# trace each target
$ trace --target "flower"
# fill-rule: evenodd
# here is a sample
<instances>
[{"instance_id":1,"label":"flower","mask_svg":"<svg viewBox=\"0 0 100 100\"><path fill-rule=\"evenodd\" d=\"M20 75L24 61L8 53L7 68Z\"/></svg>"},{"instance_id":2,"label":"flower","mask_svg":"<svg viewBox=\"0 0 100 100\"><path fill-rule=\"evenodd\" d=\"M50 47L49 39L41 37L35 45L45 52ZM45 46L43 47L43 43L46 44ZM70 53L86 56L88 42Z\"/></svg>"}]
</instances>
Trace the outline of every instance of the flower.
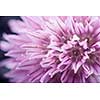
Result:
<instances>
[{"instance_id":1,"label":"flower","mask_svg":"<svg viewBox=\"0 0 100 100\"><path fill-rule=\"evenodd\" d=\"M5 55L11 57L2 63L3 64L11 70L9 72L5 74L5 76L10 78L12 83L13 82L31 82L40 83L38 82L45 83L55 83L53 82L59 83L57 82L66 83L81 83L96 82L100 82L100 76L99 78L100 72L100 17L92 16L44 16L40 17L32 16L26 17L28 16L22 16L22 21L18 20L11 20L9 23L10 29L11 27L12 32L17 33L16 35L10 35L4 34L3 36L5 40L1 42L1 49L7 52Z\"/></svg>"}]
</instances>

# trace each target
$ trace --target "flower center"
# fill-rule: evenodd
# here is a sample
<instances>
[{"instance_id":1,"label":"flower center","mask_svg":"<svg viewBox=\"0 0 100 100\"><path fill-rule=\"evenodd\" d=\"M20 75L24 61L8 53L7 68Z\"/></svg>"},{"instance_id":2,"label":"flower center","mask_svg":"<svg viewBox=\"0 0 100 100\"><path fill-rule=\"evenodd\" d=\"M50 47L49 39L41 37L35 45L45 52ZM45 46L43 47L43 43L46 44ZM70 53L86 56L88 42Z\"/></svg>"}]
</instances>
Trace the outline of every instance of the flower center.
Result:
<instances>
[{"instance_id":1,"label":"flower center","mask_svg":"<svg viewBox=\"0 0 100 100\"><path fill-rule=\"evenodd\" d=\"M69 52L70 52L69 55L73 57L75 59L73 60L78 59L83 59L81 58L85 57L85 59L89 59L93 58L89 55L93 54L91 53L95 51L93 48L89 48L88 45L88 39L80 40L80 38L76 35L75 35L66 43L70 45L70 47ZM70 51L70 50L71 50L72 51ZM70 55L70 54L71 54L72 55Z\"/></svg>"},{"instance_id":2,"label":"flower center","mask_svg":"<svg viewBox=\"0 0 100 100\"><path fill-rule=\"evenodd\" d=\"M79 56L80 55L80 51L77 49L76 49L72 51L74 57L75 56Z\"/></svg>"}]
</instances>

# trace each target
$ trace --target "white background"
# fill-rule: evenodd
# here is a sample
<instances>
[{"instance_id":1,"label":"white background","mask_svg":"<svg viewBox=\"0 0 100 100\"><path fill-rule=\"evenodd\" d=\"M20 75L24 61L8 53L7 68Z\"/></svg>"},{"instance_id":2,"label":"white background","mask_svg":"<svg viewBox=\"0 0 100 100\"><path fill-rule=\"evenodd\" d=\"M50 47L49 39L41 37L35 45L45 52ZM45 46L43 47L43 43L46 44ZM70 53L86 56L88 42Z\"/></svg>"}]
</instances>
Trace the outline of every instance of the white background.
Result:
<instances>
[{"instance_id":1,"label":"white background","mask_svg":"<svg viewBox=\"0 0 100 100\"><path fill-rule=\"evenodd\" d=\"M2 83L4 84L0 84L0 100L100 100L100 84L89 83L87 84L30 84L24 83L26 84L20 83L22 84L16 83L17 84L13 83L6 84ZM2 0L2 1L0 0L0 15L3 16L20 16L24 15L31 16L29 15L38 16L40 15L45 16L54 15L54 16L58 15L62 16L60 15L73 16L71 15L77 16L81 15L94 16L100 15L100 0L96 1L98 0Z\"/></svg>"},{"instance_id":2,"label":"white background","mask_svg":"<svg viewBox=\"0 0 100 100\"><path fill-rule=\"evenodd\" d=\"M100 100L100 84L93 84L95 83L87 84L82 84L78 83L76 84L74 83L57 84L51 83L53 84L45 83L47 84L43 83L44 84L40 83L37 83L39 84L35 83L34 84L32 83L9 83L7 84L0 84L0 100Z\"/></svg>"}]
</instances>

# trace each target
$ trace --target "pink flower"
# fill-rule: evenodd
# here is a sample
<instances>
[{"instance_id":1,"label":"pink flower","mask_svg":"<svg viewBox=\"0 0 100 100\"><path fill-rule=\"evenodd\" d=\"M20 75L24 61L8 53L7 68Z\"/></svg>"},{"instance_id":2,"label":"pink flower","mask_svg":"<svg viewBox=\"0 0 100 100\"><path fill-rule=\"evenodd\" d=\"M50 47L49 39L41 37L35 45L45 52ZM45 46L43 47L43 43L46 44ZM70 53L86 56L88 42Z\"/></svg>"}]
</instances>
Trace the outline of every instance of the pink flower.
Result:
<instances>
[{"instance_id":1,"label":"pink flower","mask_svg":"<svg viewBox=\"0 0 100 100\"><path fill-rule=\"evenodd\" d=\"M1 41L1 49L8 52L4 55L10 57L10 58L3 62L1 63L7 65L5 66L11 69L5 76L10 78L12 83L13 82L41 82L45 83L56 82L65 82L63 83L72 82L70 83L78 82L80 83L85 82L100 82L100 76L99 78L100 72L100 17L83 16L72 16L74 17L68 16L62 16L58 17L54 16L50 17L51 16L39 17L28 17L24 16L26 17L21 17L23 21L17 20L12 20L9 22L12 32L18 33L15 35L10 35L4 34L3 38L7 41Z\"/></svg>"}]
</instances>

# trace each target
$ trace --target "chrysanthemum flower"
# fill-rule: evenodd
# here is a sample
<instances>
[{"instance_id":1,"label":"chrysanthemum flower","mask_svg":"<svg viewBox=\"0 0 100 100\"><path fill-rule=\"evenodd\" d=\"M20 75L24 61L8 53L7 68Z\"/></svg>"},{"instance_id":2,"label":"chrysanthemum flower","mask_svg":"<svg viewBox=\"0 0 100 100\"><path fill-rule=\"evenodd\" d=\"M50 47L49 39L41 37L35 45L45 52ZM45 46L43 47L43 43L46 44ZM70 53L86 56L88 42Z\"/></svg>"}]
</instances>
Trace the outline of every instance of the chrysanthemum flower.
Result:
<instances>
[{"instance_id":1,"label":"chrysanthemum flower","mask_svg":"<svg viewBox=\"0 0 100 100\"><path fill-rule=\"evenodd\" d=\"M1 49L7 52L4 56L9 56L10 58L3 62L1 63L7 65L5 66L11 69L8 73L6 73L5 76L11 79L11 82L41 82L45 83L56 82L60 82L64 83L71 82L71 83L78 82L82 83L83 82L100 82L100 29L100 17L95 17L87 16L81 17L77 16L73 17L69 16L56 17L56 16L49 17L45 16L47 17L21 17L23 21L17 20L12 20L9 22L12 32L17 33L16 35L10 35L4 34L3 36L5 40L6 41L1 41Z\"/></svg>"}]
</instances>

